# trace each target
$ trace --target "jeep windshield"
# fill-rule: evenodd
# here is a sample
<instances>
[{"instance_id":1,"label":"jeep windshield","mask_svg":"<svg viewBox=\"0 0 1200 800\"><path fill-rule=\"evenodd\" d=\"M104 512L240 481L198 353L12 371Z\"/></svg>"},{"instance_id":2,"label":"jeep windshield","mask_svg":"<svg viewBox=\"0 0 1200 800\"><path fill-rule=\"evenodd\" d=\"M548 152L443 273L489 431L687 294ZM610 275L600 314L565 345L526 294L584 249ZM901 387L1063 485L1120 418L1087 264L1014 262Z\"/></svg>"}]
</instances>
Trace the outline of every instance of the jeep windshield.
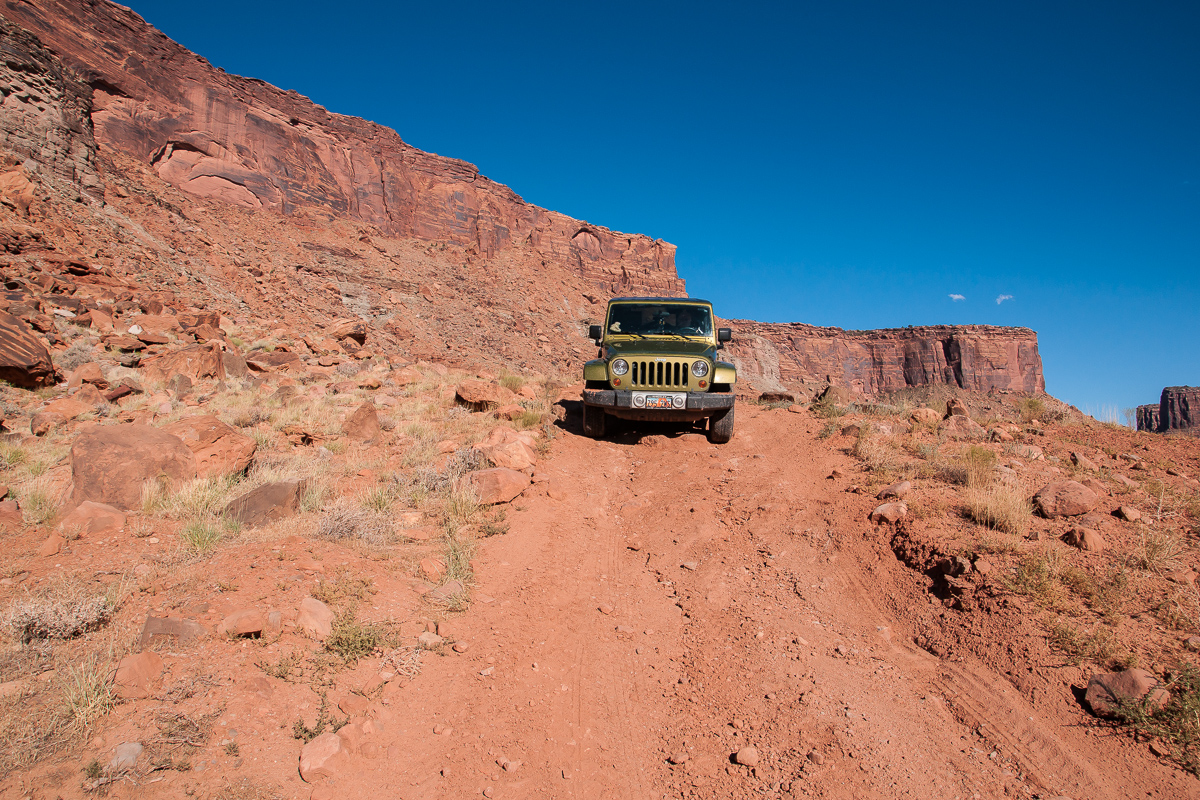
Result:
<instances>
[{"instance_id":1,"label":"jeep windshield","mask_svg":"<svg viewBox=\"0 0 1200 800\"><path fill-rule=\"evenodd\" d=\"M607 335L709 337L712 333L712 323L710 311L706 306L686 304L638 303L621 303L610 306L606 327Z\"/></svg>"}]
</instances>

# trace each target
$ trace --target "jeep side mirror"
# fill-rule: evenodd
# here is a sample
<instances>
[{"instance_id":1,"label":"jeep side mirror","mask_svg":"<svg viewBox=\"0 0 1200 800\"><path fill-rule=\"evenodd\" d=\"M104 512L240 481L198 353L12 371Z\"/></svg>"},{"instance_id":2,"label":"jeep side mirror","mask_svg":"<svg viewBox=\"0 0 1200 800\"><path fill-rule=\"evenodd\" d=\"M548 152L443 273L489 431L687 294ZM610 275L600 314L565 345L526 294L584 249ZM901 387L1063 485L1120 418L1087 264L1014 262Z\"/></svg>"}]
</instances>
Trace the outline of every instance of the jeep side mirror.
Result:
<instances>
[{"instance_id":1,"label":"jeep side mirror","mask_svg":"<svg viewBox=\"0 0 1200 800\"><path fill-rule=\"evenodd\" d=\"M594 324L589 326L589 338L597 342L598 344L603 335L602 330L602 326Z\"/></svg>"},{"instance_id":2,"label":"jeep side mirror","mask_svg":"<svg viewBox=\"0 0 1200 800\"><path fill-rule=\"evenodd\" d=\"M723 343L728 342L732 340L732 332L730 328L719 328L717 334L718 342Z\"/></svg>"}]
</instances>

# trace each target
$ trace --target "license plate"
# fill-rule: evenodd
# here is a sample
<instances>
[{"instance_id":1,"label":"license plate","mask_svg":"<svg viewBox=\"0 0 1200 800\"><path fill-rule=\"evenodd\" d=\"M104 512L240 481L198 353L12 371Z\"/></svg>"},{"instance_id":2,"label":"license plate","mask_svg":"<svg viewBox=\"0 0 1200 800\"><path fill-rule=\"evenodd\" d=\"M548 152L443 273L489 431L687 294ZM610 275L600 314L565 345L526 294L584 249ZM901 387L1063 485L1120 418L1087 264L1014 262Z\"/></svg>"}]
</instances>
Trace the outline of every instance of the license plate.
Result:
<instances>
[{"instance_id":1,"label":"license plate","mask_svg":"<svg viewBox=\"0 0 1200 800\"><path fill-rule=\"evenodd\" d=\"M635 392L634 407L646 409L674 409L683 407L676 405L676 398L682 398L683 395L672 393L646 393L644 394Z\"/></svg>"}]
</instances>

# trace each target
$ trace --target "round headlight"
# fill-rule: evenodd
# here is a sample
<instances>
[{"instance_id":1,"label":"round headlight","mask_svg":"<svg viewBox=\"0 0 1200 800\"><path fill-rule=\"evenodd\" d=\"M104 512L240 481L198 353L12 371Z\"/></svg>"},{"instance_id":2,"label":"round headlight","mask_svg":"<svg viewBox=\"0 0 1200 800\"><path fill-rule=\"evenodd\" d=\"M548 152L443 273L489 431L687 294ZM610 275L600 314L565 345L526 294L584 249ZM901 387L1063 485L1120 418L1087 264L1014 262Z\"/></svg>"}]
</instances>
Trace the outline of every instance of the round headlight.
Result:
<instances>
[{"instance_id":1,"label":"round headlight","mask_svg":"<svg viewBox=\"0 0 1200 800\"><path fill-rule=\"evenodd\" d=\"M623 359L616 359L611 364L611 369L614 375L623 376L629 371L628 363Z\"/></svg>"},{"instance_id":2,"label":"round headlight","mask_svg":"<svg viewBox=\"0 0 1200 800\"><path fill-rule=\"evenodd\" d=\"M709 371L709 367L707 362L701 360L693 363L691 369L692 374L697 377L703 377L707 375Z\"/></svg>"},{"instance_id":3,"label":"round headlight","mask_svg":"<svg viewBox=\"0 0 1200 800\"><path fill-rule=\"evenodd\" d=\"M639 408L644 407L645 403L645 396L635 393L632 399L632 403L634 406Z\"/></svg>"}]
</instances>

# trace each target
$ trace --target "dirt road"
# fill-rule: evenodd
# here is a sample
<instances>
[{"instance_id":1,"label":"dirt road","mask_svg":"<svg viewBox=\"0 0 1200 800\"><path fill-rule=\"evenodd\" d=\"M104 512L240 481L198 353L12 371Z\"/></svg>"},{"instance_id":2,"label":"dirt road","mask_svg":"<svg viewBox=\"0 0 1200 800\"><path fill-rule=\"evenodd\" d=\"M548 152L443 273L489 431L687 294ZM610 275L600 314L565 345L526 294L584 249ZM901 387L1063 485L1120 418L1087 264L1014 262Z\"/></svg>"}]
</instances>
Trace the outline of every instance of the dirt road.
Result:
<instances>
[{"instance_id":1,"label":"dirt road","mask_svg":"<svg viewBox=\"0 0 1200 800\"><path fill-rule=\"evenodd\" d=\"M700 433L627 435L596 443L570 431L559 437L545 469L553 478L540 495L516 501L509 534L486 539L477 558L477 602L461 622L472 648L463 656L431 660L409 689L385 759L363 778L402 797L549 797L612 798L798 796L825 797L1196 797L1196 781L1146 755L1144 746L1091 726L1066 685L1023 694L1012 680L966 658L940 659L913 644L916 627L954 623L923 577L903 566L891 551L887 532L865 521L872 502L828 478L834 467L853 474L853 460L815 437L819 423L805 414L740 407L739 432L729 446L711 446ZM757 749L756 766L736 764L733 755L748 746ZM996 647L1006 647L1003 630L996 629Z\"/></svg>"}]
</instances>

